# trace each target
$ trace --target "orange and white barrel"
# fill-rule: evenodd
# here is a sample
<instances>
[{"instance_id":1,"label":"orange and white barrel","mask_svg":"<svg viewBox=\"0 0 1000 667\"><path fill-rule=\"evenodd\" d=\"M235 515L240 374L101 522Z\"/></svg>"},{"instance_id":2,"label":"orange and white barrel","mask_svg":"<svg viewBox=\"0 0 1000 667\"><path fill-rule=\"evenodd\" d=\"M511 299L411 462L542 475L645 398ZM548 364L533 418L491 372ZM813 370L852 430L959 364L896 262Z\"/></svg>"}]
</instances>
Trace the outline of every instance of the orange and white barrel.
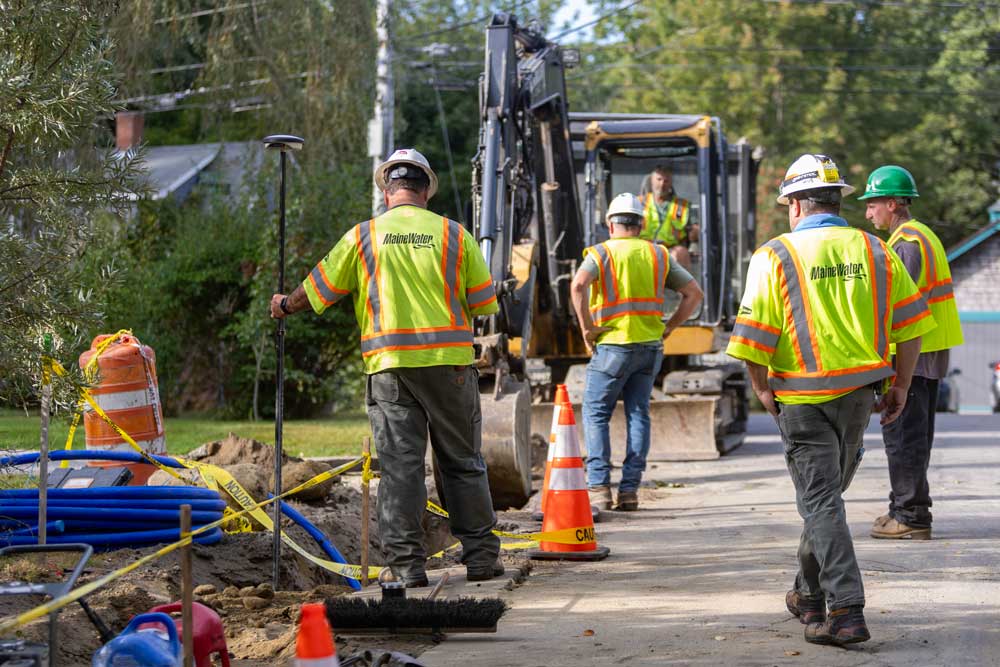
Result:
<instances>
[{"instance_id":1,"label":"orange and white barrel","mask_svg":"<svg viewBox=\"0 0 1000 667\"><path fill-rule=\"evenodd\" d=\"M97 379L90 392L95 401L119 428L129 435L143 451L155 455L166 453L163 417L155 365L155 355L151 347L141 344L134 336L123 334L97 355L95 373L87 375ZM103 419L87 405L84 417L86 448L91 450L134 451L133 447ZM134 476L130 484L143 485L156 468L150 464L128 464ZM79 366L85 370L109 335L99 335L93 340L91 348L79 357ZM115 462L96 465L120 465Z\"/></svg>"}]
</instances>

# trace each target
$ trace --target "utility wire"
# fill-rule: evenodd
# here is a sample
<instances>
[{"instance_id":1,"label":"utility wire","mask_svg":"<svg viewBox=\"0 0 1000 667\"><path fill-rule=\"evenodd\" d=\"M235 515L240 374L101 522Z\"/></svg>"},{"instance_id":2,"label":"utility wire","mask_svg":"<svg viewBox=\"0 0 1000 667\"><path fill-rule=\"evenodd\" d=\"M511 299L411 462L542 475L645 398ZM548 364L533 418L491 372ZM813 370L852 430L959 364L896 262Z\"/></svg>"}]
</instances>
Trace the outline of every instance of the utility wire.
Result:
<instances>
[{"instance_id":1,"label":"utility wire","mask_svg":"<svg viewBox=\"0 0 1000 667\"><path fill-rule=\"evenodd\" d=\"M568 81L585 78L611 70L628 69L651 70L674 69L711 69L721 71L762 70L775 69L785 71L823 71L880 72L927 73L930 68L922 66L862 65L801 65L777 63L767 64L739 63L735 64L700 63L607 63L566 77ZM1000 66L955 66L940 68L945 71L966 72L1000 72Z\"/></svg>"},{"instance_id":2,"label":"utility wire","mask_svg":"<svg viewBox=\"0 0 1000 667\"><path fill-rule=\"evenodd\" d=\"M894 0L760 0L765 3L791 5L820 5L843 6L853 6L862 11L872 7L884 7L903 8L913 10L953 9L958 10L967 8L986 9L1000 8L1000 3L984 2L940 2L918 3L912 1Z\"/></svg>"},{"instance_id":3,"label":"utility wire","mask_svg":"<svg viewBox=\"0 0 1000 667\"><path fill-rule=\"evenodd\" d=\"M1000 100L1000 95L991 95L965 90L930 90L875 88L799 89L780 86L780 94L785 94L809 96L819 99L833 95L908 95L937 97L944 98L958 96L987 100ZM757 87L699 86L669 86L668 91L681 90L718 92L748 92L767 93L778 92L778 88L764 89ZM649 86L634 84L617 84L610 84L617 90L625 89L644 90L650 90Z\"/></svg>"},{"instance_id":4,"label":"utility wire","mask_svg":"<svg viewBox=\"0 0 1000 667\"><path fill-rule=\"evenodd\" d=\"M614 16L618 15L627 10L645 1L646 0L634 0L629 3L616 8L599 16L592 20L574 27L564 30L550 39L556 42L567 35L583 30Z\"/></svg>"}]
</instances>

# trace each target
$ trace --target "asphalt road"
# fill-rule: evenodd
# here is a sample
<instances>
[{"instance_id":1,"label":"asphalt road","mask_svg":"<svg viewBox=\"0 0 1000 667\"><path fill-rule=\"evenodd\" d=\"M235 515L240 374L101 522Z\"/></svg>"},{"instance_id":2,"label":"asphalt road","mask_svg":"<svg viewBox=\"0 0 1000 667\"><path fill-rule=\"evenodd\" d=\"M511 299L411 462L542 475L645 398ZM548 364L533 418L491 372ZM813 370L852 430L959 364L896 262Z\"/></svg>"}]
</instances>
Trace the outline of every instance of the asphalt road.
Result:
<instances>
[{"instance_id":1,"label":"asphalt road","mask_svg":"<svg viewBox=\"0 0 1000 667\"><path fill-rule=\"evenodd\" d=\"M775 424L765 415L754 415L745 446L715 462L651 464L639 513L607 513L597 528L599 542L611 548L611 557L600 563L540 564L522 586L504 594L513 606L495 635L455 635L420 657L434 667L513 665L548 667L595 665L894 665L1000 666L1000 455L1000 416L940 415L930 477L934 506L934 541L912 542L876 541L867 536L872 520L886 509L887 473L877 422L866 437L867 454L847 496L848 513L868 597L866 613L873 640L847 649L806 645L800 623L784 610L784 596L795 574L795 553L801 527Z\"/></svg>"}]
</instances>

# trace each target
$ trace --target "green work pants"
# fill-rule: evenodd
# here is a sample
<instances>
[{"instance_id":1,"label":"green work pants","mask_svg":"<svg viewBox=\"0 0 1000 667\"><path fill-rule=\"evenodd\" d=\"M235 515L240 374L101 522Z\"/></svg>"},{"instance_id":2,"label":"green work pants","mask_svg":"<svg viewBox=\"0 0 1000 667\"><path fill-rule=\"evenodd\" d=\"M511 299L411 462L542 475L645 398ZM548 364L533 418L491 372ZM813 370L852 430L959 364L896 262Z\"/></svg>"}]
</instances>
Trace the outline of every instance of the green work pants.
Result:
<instances>
[{"instance_id":1,"label":"green work pants","mask_svg":"<svg viewBox=\"0 0 1000 667\"><path fill-rule=\"evenodd\" d=\"M434 366L421 368L396 368L368 376L366 404L381 469L377 503L381 538L387 565L402 581L417 579L425 573L425 554L421 519L426 507L425 462L428 433L444 488L438 490L449 511L451 532L463 543L462 561L470 570L489 570L499 555L499 538L491 533L497 519L493 511L485 463L481 455L481 418L477 371L471 366Z\"/></svg>"},{"instance_id":2,"label":"green work pants","mask_svg":"<svg viewBox=\"0 0 1000 667\"><path fill-rule=\"evenodd\" d=\"M826 599L831 611L850 606L864 606L865 601L862 581L847 520L842 494L848 487L860 462L864 432L869 422L874 400L872 388L865 387L830 401L813 405L781 405L778 421L783 440L786 462L795 487L798 510L804 521L798 554L799 568L795 587L802 596L812 599Z\"/></svg>"}]
</instances>

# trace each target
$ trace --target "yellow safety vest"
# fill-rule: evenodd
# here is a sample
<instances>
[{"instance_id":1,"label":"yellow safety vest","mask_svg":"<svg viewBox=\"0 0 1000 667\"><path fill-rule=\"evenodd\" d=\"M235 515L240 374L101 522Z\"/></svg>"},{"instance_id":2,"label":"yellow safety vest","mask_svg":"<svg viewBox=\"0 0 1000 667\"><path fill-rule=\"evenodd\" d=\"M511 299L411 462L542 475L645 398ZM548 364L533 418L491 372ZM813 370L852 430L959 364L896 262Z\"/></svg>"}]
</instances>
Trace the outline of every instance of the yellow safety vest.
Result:
<instances>
[{"instance_id":1,"label":"yellow safety vest","mask_svg":"<svg viewBox=\"0 0 1000 667\"><path fill-rule=\"evenodd\" d=\"M916 220L910 220L897 228L888 241L889 247L895 247L899 240L917 243L921 253L921 271L917 285L928 304L937 327L922 337L921 352L931 352L955 347L963 344L964 340L952 286L951 274L946 252L938 237L930 228Z\"/></svg>"},{"instance_id":2,"label":"yellow safety vest","mask_svg":"<svg viewBox=\"0 0 1000 667\"><path fill-rule=\"evenodd\" d=\"M665 214L662 218L657 208L654 195L650 192L646 198L644 216L644 226L640 234L640 238L656 242L658 241L670 247L682 242L686 239L686 227L688 223L690 211L690 201L674 196L670 201Z\"/></svg>"},{"instance_id":3,"label":"yellow safety vest","mask_svg":"<svg viewBox=\"0 0 1000 667\"><path fill-rule=\"evenodd\" d=\"M497 313L498 307L490 274L474 238L458 223L416 206L405 205L396 207L374 219L358 224L345 234L327 256L319 262L302 284L315 312L321 313L348 293L353 294L355 314L361 329L361 348L366 372L370 374L395 367L421 367L441 365L467 365L473 362L472 316Z\"/></svg>"},{"instance_id":4,"label":"yellow safety vest","mask_svg":"<svg viewBox=\"0 0 1000 667\"><path fill-rule=\"evenodd\" d=\"M747 285L727 351L731 356L769 367L769 383L779 401L790 404L814 404L824 402L896 374L889 359L889 345L919 336L935 326L927 306L898 256L877 237L847 226L829 226L783 234L755 251L748 270Z\"/></svg>"},{"instance_id":5,"label":"yellow safety vest","mask_svg":"<svg viewBox=\"0 0 1000 667\"><path fill-rule=\"evenodd\" d=\"M583 255L592 257L599 266L599 277L591 284L590 308L595 324L612 328L597 339L597 344L625 344L661 341L665 327L662 320L665 282L669 266L669 254L663 247L639 238L616 238L586 249Z\"/></svg>"}]
</instances>

